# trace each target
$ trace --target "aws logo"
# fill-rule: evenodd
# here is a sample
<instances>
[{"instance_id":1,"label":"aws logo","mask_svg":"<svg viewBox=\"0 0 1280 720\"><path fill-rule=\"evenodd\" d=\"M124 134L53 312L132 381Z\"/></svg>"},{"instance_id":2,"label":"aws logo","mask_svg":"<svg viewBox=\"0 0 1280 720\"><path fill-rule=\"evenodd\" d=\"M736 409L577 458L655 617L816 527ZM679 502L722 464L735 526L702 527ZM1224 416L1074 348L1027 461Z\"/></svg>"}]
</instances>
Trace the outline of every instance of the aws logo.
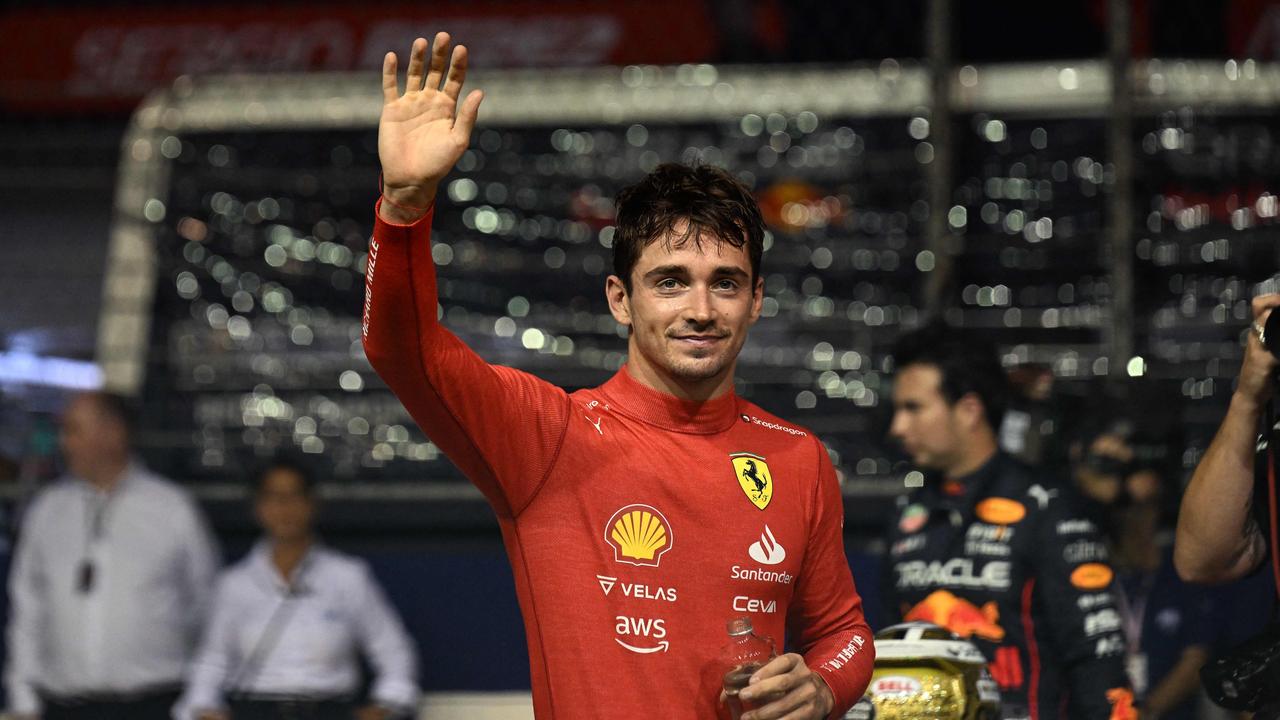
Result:
<instances>
[{"instance_id":1,"label":"aws logo","mask_svg":"<svg viewBox=\"0 0 1280 720\"><path fill-rule=\"evenodd\" d=\"M666 640L667 632L664 619L638 618L620 615L615 618L615 631L617 635L615 642L626 650L639 654L666 653L670 646L670 641ZM644 645L636 644L643 641Z\"/></svg>"},{"instance_id":2,"label":"aws logo","mask_svg":"<svg viewBox=\"0 0 1280 720\"><path fill-rule=\"evenodd\" d=\"M673 547L674 538L669 522L656 508L641 504L632 504L619 509L606 524L605 540L614 550L616 562L640 566L658 567L662 556Z\"/></svg>"}]
</instances>

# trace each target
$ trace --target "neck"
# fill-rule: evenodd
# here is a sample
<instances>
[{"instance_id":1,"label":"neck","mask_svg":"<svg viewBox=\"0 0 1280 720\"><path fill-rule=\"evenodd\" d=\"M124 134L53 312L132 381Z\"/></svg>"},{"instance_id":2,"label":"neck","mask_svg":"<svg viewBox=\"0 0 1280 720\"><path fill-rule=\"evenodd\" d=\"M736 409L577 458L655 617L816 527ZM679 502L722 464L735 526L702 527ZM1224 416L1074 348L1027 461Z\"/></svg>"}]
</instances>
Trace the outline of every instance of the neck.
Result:
<instances>
[{"instance_id":1,"label":"neck","mask_svg":"<svg viewBox=\"0 0 1280 720\"><path fill-rule=\"evenodd\" d=\"M1127 567L1143 571L1153 571L1160 565L1161 552L1156 540L1158 513L1156 509L1143 506L1127 508L1121 515L1121 521L1126 529L1119 535L1117 553L1119 563Z\"/></svg>"},{"instance_id":2,"label":"neck","mask_svg":"<svg viewBox=\"0 0 1280 720\"><path fill-rule=\"evenodd\" d=\"M272 540L272 562L282 577L287 581L291 581L294 572L305 556L311 544L310 536L286 540Z\"/></svg>"},{"instance_id":3,"label":"neck","mask_svg":"<svg viewBox=\"0 0 1280 720\"><path fill-rule=\"evenodd\" d=\"M732 362L722 371L711 377L703 379L685 379L677 377L656 367L637 349L633 341L629 348L629 353L626 369L629 375L642 385L682 400L699 403L717 398L732 390L736 361Z\"/></svg>"},{"instance_id":4,"label":"neck","mask_svg":"<svg viewBox=\"0 0 1280 720\"><path fill-rule=\"evenodd\" d=\"M117 458L107 458L96 463L92 469L85 473L85 480L96 489L103 492L111 492L118 485L124 474L129 462L127 456Z\"/></svg>"},{"instance_id":5,"label":"neck","mask_svg":"<svg viewBox=\"0 0 1280 720\"><path fill-rule=\"evenodd\" d=\"M993 458L998 449L994 436L991 432L985 431L972 438L967 442L962 456L946 472L947 477L953 479L963 478L975 472L982 467Z\"/></svg>"}]
</instances>

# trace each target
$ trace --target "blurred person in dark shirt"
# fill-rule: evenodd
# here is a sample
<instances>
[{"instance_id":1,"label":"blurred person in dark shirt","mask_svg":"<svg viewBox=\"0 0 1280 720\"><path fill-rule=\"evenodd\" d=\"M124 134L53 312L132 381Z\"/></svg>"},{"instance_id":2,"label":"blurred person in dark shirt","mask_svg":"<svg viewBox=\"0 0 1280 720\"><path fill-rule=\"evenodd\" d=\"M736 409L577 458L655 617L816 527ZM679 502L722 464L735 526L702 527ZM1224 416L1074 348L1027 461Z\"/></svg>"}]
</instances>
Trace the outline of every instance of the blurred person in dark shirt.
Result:
<instances>
[{"instance_id":1,"label":"blurred person in dark shirt","mask_svg":"<svg viewBox=\"0 0 1280 720\"><path fill-rule=\"evenodd\" d=\"M1195 717L1200 668L1207 660L1218 633L1212 593L1184 583L1173 568L1172 500L1176 498L1174 459L1180 457L1176 440L1158 426L1139 428L1133 420L1117 419L1072 445L1073 477L1110 544L1112 567L1116 570L1115 603L1127 640L1126 666L1143 719L1159 718L1190 720ZM1149 424L1160 423L1160 412L1145 416Z\"/></svg>"}]
</instances>

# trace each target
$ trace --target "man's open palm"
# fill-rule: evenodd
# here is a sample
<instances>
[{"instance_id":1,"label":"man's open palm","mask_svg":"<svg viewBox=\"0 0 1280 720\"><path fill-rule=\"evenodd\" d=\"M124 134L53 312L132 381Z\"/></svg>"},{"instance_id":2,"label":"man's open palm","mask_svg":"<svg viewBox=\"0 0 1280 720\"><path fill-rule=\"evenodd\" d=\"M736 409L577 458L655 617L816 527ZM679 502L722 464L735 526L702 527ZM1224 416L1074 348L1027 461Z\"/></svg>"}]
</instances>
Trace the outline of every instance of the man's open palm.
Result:
<instances>
[{"instance_id":1,"label":"man's open palm","mask_svg":"<svg viewBox=\"0 0 1280 720\"><path fill-rule=\"evenodd\" d=\"M468 146L483 95L480 90L472 91L459 105L459 96L466 76L467 52L464 46L457 46L449 58L450 36L442 32L436 35L427 64L427 41L420 37L413 43L408 66L405 92L400 94L397 84L397 59L395 53L386 53L383 66L384 104L379 125L378 146L384 184L388 193L395 193L401 202L423 206L429 204L439 182L452 168Z\"/></svg>"}]
</instances>

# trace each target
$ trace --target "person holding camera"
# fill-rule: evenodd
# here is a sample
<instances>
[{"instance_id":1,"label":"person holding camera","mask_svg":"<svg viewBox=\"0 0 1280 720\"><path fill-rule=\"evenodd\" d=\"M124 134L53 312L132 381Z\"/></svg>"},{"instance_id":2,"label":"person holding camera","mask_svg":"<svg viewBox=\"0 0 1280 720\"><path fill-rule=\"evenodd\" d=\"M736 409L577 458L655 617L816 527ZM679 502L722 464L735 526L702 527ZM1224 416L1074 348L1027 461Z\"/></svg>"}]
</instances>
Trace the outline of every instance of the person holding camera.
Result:
<instances>
[{"instance_id":1,"label":"person holding camera","mask_svg":"<svg viewBox=\"0 0 1280 720\"><path fill-rule=\"evenodd\" d=\"M1254 514L1255 468L1263 473L1273 469L1274 454L1268 450L1269 432L1256 433L1264 412L1274 392L1280 360L1263 342L1269 339L1271 347L1280 349L1280 337L1267 338L1267 324L1273 309L1280 307L1280 293L1256 297L1252 302L1253 324L1248 334L1244 360L1230 405L1217 433L1197 467L1183 497L1176 532L1174 560L1179 576L1188 581L1202 583L1223 583L1242 578L1258 567L1268 555L1268 542L1264 526ZM1256 454L1271 461L1254 464Z\"/></svg>"},{"instance_id":2,"label":"person holding camera","mask_svg":"<svg viewBox=\"0 0 1280 720\"><path fill-rule=\"evenodd\" d=\"M1244 360L1228 410L1215 437L1197 467L1183 497L1175 541L1174 562L1179 575L1187 581L1216 584L1236 581L1254 572L1270 556L1277 592L1280 598L1280 552L1276 550L1278 499L1275 451L1271 446L1276 428L1271 404L1280 362L1280 315L1273 312L1280 304L1280 295L1268 294L1252 300L1253 323L1246 335ZM1280 626L1273 621L1264 631L1205 666L1200 674L1207 693L1218 704L1229 709L1255 711L1255 719L1280 719Z\"/></svg>"}]
</instances>

